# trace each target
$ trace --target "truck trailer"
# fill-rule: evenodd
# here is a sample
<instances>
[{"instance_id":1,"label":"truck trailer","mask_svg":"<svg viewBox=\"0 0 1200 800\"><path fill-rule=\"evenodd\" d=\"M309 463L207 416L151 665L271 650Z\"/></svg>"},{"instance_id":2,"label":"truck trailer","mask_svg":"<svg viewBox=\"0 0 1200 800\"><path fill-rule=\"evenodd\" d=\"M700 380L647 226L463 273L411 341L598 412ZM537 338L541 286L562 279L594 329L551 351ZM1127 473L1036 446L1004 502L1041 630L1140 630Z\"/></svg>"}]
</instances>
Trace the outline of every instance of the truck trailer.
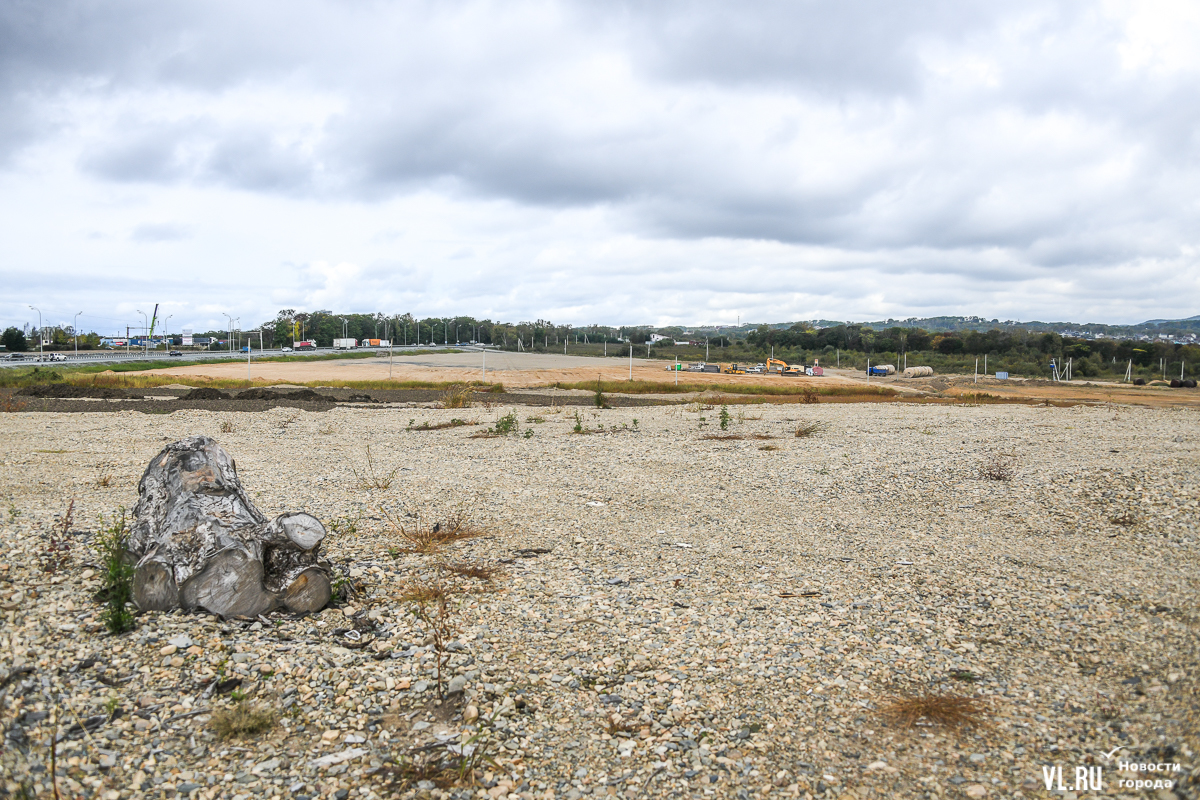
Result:
<instances>
[{"instance_id":1,"label":"truck trailer","mask_svg":"<svg viewBox=\"0 0 1200 800\"><path fill-rule=\"evenodd\" d=\"M350 338L335 338L332 342L333 349L343 350L344 349L353 349L357 348L357 340Z\"/></svg>"}]
</instances>

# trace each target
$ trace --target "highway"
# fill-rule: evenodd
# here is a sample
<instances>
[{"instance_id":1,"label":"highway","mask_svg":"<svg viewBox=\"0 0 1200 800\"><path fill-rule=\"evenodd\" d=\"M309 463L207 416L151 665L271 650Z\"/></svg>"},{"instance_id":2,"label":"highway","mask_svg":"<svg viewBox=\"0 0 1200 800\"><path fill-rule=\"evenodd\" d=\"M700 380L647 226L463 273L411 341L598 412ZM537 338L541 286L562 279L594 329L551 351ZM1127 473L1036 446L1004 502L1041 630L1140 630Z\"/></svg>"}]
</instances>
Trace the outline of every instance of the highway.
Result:
<instances>
[{"instance_id":1,"label":"highway","mask_svg":"<svg viewBox=\"0 0 1200 800\"><path fill-rule=\"evenodd\" d=\"M9 360L9 353L0 353L0 367L15 368L34 366L50 366L65 367L98 364L114 364L136 362L156 362L165 365L181 362L247 360L247 353L235 351L183 351L183 356L170 357L166 351L145 351L131 348L128 354L123 350L101 351L61 352L67 360L47 361L52 354L48 350L39 361L39 352L35 350L22 353L23 359ZM384 348L369 347L350 350L337 350L330 348L284 352L277 350L252 351L250 357L251 361L282 356L306 357L356 353L365 351L386 355L388 351ZM480 347L468 344L450 345L420 345L396 346L392 349L395 354L451 348L474 350Z\"/></svg>"}]
</instances>

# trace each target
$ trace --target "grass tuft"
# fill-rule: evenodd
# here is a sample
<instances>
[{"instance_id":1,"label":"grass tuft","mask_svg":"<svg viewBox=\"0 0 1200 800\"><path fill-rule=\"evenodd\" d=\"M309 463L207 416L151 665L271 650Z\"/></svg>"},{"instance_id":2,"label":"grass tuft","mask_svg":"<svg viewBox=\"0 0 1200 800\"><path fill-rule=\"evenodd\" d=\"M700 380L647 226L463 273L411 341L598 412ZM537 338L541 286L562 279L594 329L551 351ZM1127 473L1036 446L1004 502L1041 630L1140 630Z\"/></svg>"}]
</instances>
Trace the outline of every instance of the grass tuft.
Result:
<instances>
[{"instance_id":1,"label":"grass tuft","mask_svg":"<svg viewBox=\"0 0 1200 800\"><path fill-rule=\"evenodd\" d=\"M441 568L450 573L463 577L490 582L504 573L498 567L462 562L464 563L444 563Z\"/></svg>"},{"instance_id":2,"label":"grass tuft","mask_svg":"<svg viewBox=\"0 0 1200 800\"><path fill-rule=\"evenodd\" d=\"M443 395L442 402L442 407L446 409L457 409L466 408L471 405L472 395L474 390L470 386L462 384L456 384L449 387Z\"/></svg>"},{"instance_id":3,"label":"grass tuft","mask_svg":"<svg viewBox=\"0 0 1200 800\"><path fill-rule=\"evenodd\" d=\"M978 472L980 479L998 481L1011 481L1015 475L1015 470L1011 458L994 454L983 460L979 466Z\"/></svg>"},{"instance_id":4,"label":"grass tuft","mask_svg":"<svg viewBox=\"0 0 1200 800\"><path fill-rule=\"evenodd\" d=\"M453 515L448 520L430 525L424 524L419 517L407 524L385 509L381 509L393 532L410 544L405 548L398 548L397 553L424 554L434 554L457 542L486 535L486 531L474 527L460 514Z\"/></svg>"},{"instance_id":5,"label":"grass tuft","mask_svg":"<svg viewBox=\"0 0 1200 800\"><path fill-rule=\"evenodd\" d=\"M363 474L352 468L352 472L355 476L357 484L364 487L381 490L389 490L400 468L394 468L389 472L384 472L382 467L378 466L371 451L371 447L367 444L366 451L366 462Z\"/></svg>"},{"instance_id":6,"label":"grass tuft","mask_svg":"<svg viewBox=\"0 0 1200 800\"><path fill-rule=\"evenodd\" d=\"M796 428L794 435L795 438L807 438L822 430L824 426L820 423L803 423Z\"/></svg>"},{"instance_id":7,"label":"grass tuft","mask_svg":"<svg viewBox=\"0 0 1200 800\"><path fill-rule=\"evenodd\" d=\"M275 715L272 710L251 704L243 699L234 704L231 708L221 709L213 713L210 725L220 739L240 738L265 733L275 725Z\"/></svg>"},{"instance_id":8,"label":"grass tuft","mask_svg":"<svg viewBox=\"0 0 1200 800\"><path fill-rule=\"evenodd\" d=\"M882 717L901 728L910 729L919 725L938 725L950 728L983 726L987 722L987 705L980 698L927 693L896 697L881 708Z\"/></svg>"},{"instance_id":9,"label":"grass tuft","mask_svg":"<svg viewBox=\"0 0 1200 800\"><path fill-rule=\"evenodd\" d=\"M411 425L405 429L411 431L431 431L455 428L465 426L475 426L481 423L455 418L447 422L432 424L427 421L419 425L413 426Z\"/></svg>"}]
</instances>

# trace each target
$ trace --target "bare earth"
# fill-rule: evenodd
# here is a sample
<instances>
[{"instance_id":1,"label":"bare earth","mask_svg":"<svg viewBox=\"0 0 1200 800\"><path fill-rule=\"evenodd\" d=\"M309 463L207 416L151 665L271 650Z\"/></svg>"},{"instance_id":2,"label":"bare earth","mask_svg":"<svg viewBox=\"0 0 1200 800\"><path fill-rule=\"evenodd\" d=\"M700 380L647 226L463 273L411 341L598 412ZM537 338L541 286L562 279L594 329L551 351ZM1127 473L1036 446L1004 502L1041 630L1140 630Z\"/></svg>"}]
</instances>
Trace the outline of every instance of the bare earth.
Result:
<instances>
[{"instance_id":1,"label":"bare earth","mask_svg":"<svg viewBox=\"0 0 1200 800\"><path fill-rule=\"evenodd\" d=\"M659 407L581 412L578 424L572 409L519 408L515 435L469 438L511 410L338 407L317 414L284 407L257 413L9 413L0 429L0 679L10 676L1 701L0 788L50 798L49 741L57 728L61 797L322 798L448 797L907 798L1046 797L1044 770L1061 767L1068 788L1078 767L1102 769L1103 790L1074 796L1168 797L1121 786L1119 780L1166 779L1181 797L1196 797L1200 740L1199 418L1196 409L888 404L735 407L722 433L716 408ZM135 631L114 638L99 623L97 558L88 545L99 521L135 504L138 477L163 444L191 434L211 434L234 456L248 493L266 514L307 510L329 527L327 554L359 592L350 602L312 617L225 621L202 614L141 614ZM412 527L463 512L491 535L459 544L441 558L500 568L495 586L457 578L449 672L462 690L437 706L432 641L399 596L407 582L436 572L439 556L408 555L381 508ZM492 754L473 785L415 784L393 791L379 771L399 758L445 757L463 742ZM974 725L947 727L922 718L906 729L887 710L896 698L926 695L974 698ZM248 703L275 710L278 721L266 732L222 741L214 731L214 713L234 706L233 678ZM72 497L77 501L64 564L48 573L49 533ZM455 417L480 424L423 433L410 428ZM1118 763L1166 765L1171 773L1117 772ZM1011 467L1011 480L985 478L999 464ZM793 435L807 422L820 426L810 437Z\"/></svg>"},{"instance_id":2,"label":"bare earth","mask_svg":"<svg viewBox=\"0 0 1200 800\"><path fill-rule=\"evenodd\" d=\"M1077 380L1070 383L1016 379L1007 381L969 376L936 376L932 379L874 378L869 381L862 372L827 367L823 378L801 378L770 375L729 375L684 372L677 375L680 383L699 384L794 386L799 393L806 386L865 385L890 387L907 396L961 397L979 392L1012 399L1036 401L1134 404L1158 407L1177 406L1200 407L1200 390L1184 390ZM395 355L389 368L388 357L309 362L253 363L248 371L245 362L198 365L149 371L145 374L237 379L273 382L368 381L393 379L434 382L484 380L485 355L478 352L411 356ZM487 380L502 382L509 389L543 386L557 382L590 381L599 377L607 381L635 380L670 383L677 377L667 370L667 362L641 359L627 359L502 352L486 354Z\"/></svg>"}]
</instances>

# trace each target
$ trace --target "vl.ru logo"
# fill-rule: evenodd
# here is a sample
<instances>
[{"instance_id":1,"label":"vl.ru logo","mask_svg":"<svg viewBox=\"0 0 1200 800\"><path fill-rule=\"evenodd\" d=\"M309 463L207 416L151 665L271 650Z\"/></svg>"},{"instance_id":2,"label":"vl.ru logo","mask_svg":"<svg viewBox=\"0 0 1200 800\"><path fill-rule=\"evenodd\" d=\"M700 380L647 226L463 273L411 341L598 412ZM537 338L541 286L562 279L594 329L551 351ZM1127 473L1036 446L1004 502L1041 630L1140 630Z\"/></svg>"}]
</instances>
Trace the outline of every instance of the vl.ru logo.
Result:
<instances>
[{"instance_id":1,"label":"vl.ru logo","mask_svg":"<svg viewBox=\"0 0 1200 800\"><path fill-rule=\"evenodd\" d=\"M1166 773L1171 774L1181 772L1181 765L1176 762L1148 762L1119 760L1116 766L1118 773L1132 773L1134 777L1118 777L1117 784L1120 788L1143 789L1170 789L1175 786L1176 780L1163 776L1143 777L1143 773ZM1104 787L1103 778L1103 769L1098 766L1076 766L1069 786L1061 766L1042 766L1044 786L1049 791L1102 791ZM1125 747L1121 746L1102 754L1105 759L1111 761L1114 755Z\"/></svg>"},{"instance_id":2,"label":"vl.ru logo","mask_svg":"<svg viewBox=\"0 0 1200 800\"><path fill-rule=\"evenodd\" d=\"M1062 766L1042 766L1043 778L1046 790L1051 791L1103 791L1103 769L1098 766L1078 766L1074 768L1073 785L1068 785L1064 780L1064 774Z\"/></svg>"}]
</instances>

